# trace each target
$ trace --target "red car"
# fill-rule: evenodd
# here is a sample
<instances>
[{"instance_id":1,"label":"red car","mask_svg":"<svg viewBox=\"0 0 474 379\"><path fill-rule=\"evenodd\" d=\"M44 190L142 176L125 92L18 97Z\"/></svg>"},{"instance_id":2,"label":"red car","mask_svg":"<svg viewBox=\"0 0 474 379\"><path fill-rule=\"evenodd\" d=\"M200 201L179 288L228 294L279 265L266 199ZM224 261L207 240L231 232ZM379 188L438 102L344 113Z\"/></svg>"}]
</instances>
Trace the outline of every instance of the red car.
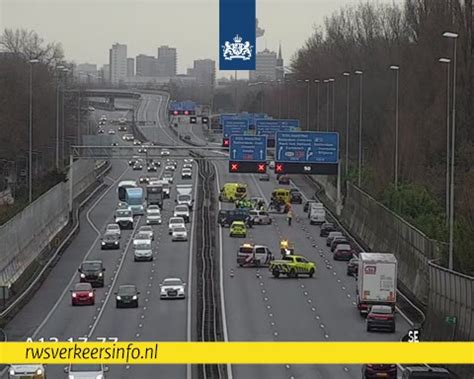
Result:
<instances>
[{"instance_id":1,"label":"red car","mask_svg":"<svg viewBox=\"0 0 474 379\"><path fill-rule=\"evenodd\" d=\"M95 305L95 291L90 283L76 283L73 290L71 290L71 301L73 306L78 305Z\"/></svg>"}]
</instances>

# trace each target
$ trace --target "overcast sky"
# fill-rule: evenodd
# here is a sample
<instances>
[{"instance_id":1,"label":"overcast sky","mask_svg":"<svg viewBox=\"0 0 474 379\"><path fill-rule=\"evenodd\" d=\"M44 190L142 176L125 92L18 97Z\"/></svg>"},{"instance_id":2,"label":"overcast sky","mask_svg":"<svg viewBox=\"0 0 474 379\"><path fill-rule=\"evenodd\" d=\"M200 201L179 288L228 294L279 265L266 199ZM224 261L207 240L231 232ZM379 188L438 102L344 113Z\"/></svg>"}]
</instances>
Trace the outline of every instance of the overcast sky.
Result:
<instances>
[{"instance_id":1,"label":"overcast sky","mask_svg":"<svg viewBox=\"0 0 474 379\"><path fill-rule=\"evenodd\" d=\"M108 50L113 43L118 42L127 45L129 58L141 53L157 56L157 46L168 45L178 48L178 72L184 74L194 59L210 58L217 61L218 47L218 8L219 0L0 0L0 27L5 28L25 28L34 30L47 41L62 42L67 59L80 63L95 63L99 67L108 62ZM314 25L322 25L324 18L345 4L359 2L359 0L257 0L257 16L261 27L265 29L265 35L257 40L257 51L266 47L277 52L279 40L282 44L285 65L289 64L289 59L311 34Z\"/></svg>"}]
</instances>

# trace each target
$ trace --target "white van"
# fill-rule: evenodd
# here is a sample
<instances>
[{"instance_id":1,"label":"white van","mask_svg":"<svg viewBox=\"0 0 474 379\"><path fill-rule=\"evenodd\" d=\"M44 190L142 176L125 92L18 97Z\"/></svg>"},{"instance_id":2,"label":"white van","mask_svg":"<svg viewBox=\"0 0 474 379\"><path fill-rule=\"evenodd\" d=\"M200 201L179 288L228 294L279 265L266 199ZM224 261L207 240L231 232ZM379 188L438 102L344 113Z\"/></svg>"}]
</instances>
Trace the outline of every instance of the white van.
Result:
<instances>
[{"instance_id":1,"label":"white van","mask_svg":"<svg viewBox=\"0 0 474 379\"><path fill-rule=\"evenodd\" d=\"M310 210L310 223L311 225L315 224L320 225L326 222L326 212L324 208L312 207Z\"/></svg>"}]
</instances>

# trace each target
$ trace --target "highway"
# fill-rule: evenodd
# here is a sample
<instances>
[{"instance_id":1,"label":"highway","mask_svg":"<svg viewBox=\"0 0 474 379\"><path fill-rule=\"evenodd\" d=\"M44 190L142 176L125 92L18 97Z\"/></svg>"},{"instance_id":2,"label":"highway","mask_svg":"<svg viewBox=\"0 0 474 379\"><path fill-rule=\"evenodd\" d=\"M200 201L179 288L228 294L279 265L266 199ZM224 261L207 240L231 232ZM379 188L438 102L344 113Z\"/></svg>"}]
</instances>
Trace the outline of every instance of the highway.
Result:
<instances>
[{"instance_id":1,"label":"highway","mask_svg":"<svg viewBox=\"0 0 474 379\"><path fill-rule=\"evenodd\" d=\"M195 219L188 226L188 242L172 242L167 232L167 221L174 206L175 189L171 191L171 199L165 201L162 225L155 227L155 261L134 263L131 247L132 231L122 231L120 251L100 251L100 237L106 224L113 221L113 214L118 202L116 189L119 180L136 179L145 172L132 171L125 161L113 160L111 172L106 179L108 189L94 198L82 213L80 231L34 297L6 327L9 340L24 340L28 337L63 340L87 336L92 339L103 337L114 337L121 341L136 340L186 341L193 338L192 288L188 295L192 296L184 301L164 301L159 299L159 283L166 277L180 277L192 287L194 275L192 236ZM364 320L355 307L356 280L345 275L346 262L333 262L324 239L319 237L319 227L310 225L301 205L293 205L295 217L292 226L288 226L284 215L274 215L273 225L253 227L246 239L230 238L228 229L219 227L218 249L222 271L222 298L225 311L223 315L229 341L384 341L399 340L410 326L401 314L397 314L397 333L366 333ZM279 242L283 237L295 242L296 251L317 263L315 278L274 279L265 268L241 268L236 265L237 248L245 241L268 245L275 255L279 256ZM231 377L241 379L264 378L361 378L360 366L334 365L232 365ZM71 307L69 290L78 280L77 268L85 258L103 260L106 270L106 286L96 290L96 305L92 307ZM158 121L156 126L141 126L142 133L151 141L166 145L180 144L165 120L167 96L144 94L136 115L138 121ZM256 174L229 174L225 155L204 149L203 153L212 160L217 172L216 191L227 182L241 182L247 184L250 196L265 197L268 202L272 189L279 187L273 173L269 182L260 182ZM107 378L184 378L188 376L186 366L111 366ZM116 309L113 291L121 284L136 284L141 292L140 303L138 309ZM202 126L179 123L180 133L189 134L193 141L203 145L207 143ZM297 186L308 199L315 190L304 180L297 178L292 185ZM65 378L62 367L49 366L47 370L48 378ZM178 163L174 184L188 181L181 180L179 173L182 162ZM127 112L95 112L117 118ZM219 208L233 208L233 204L219 203ZM192 180L196 189L197 170L195 166ZM135 230L145 222L142 217L135 226ZM117 131L116 140L124 143ZM127 104L127 100L120 100L120 105ZM350 350L340 355L350 355Z\"/></svg>"}]
</instances>

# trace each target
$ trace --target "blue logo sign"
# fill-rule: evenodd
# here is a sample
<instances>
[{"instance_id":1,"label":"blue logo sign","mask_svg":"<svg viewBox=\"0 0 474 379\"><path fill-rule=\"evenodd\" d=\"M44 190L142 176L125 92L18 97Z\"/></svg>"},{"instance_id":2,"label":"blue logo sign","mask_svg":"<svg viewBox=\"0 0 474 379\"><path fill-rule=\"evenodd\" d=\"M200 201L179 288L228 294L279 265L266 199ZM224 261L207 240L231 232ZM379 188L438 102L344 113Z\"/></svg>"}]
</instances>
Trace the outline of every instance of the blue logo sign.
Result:
<instances>
[{"instance_id":1,"label":"blue logo sign","mask_svg":"<svg viewBox=\"0 0 474 379\"><path fill-rule=\"evenodd\" d=\"M334 132L276 132L276 146L275 153L277 162L312 163L337 163L339 156L339 134Z\"/></svg>"},{"instance_id":2,"label":"blue logo sign","mask_svg":"<svg viewBox=\"0 0 474 379\"><path fill-rule=\"evenodd\" d=\"M256 135L266 135L270 139L275 139L275 133L281 131L297 131L299 128L299 120L270 119L256 119Z\"/></svg>"},{"instance_id":3,"label":"blue logo sign","mask_svg":"<svg viewBox=\"0 0 474 379\"><path fill-rule=\"evenodd\" d=\"M256 0L220 0L219 8L219 70L255 70L256 66Z\"/></svg>"},{"instance_id":4,"label":"blue logo sign","mask_svg":"<svg viewBox=\"0 0 474 379\"><path fill-rule=\"evenodd\" d=\"M265 136L236 135L231 135L230 138L229 159L233 161L254 161L259 162L266 161L266 152L267 142Z\"/></svg>"},{"instance_id":5,"label":"blue logo sign","mask_svg":"<svg viewBox=\"0 0 474 379\"><path fill-rule=\"evenodd\" d=\"M247 133L249 128L249 122L245 119L231 118L229 119L224 119L223 122L223 138L228 138L232 135L242 135Z\"/></svg>"}]
</instances>

